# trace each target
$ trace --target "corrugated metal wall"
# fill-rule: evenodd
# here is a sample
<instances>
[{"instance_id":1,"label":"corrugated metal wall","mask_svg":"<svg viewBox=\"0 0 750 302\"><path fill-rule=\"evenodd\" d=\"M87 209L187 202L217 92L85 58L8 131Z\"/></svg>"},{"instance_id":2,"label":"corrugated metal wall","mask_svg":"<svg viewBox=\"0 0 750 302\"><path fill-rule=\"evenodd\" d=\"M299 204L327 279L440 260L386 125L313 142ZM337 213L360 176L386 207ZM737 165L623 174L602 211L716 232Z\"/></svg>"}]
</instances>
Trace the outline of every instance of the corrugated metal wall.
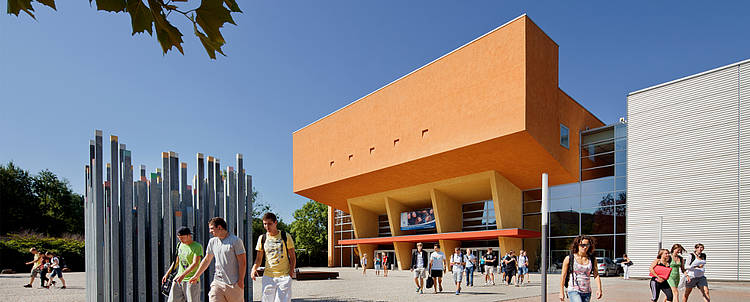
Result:
<instances>
[{"instance_id":1,"label":"corrugated metal wall","mask_svg":"<svg viewBox=\"0 0 750 302\"><path fill-rule=\"evenodd\" d=\"M627 252L635 264L631 269L633 277L647 277L649 265L658 252L659 218L663 218L663 246L667 248L678 242L691 251L696 242L704 243L708 256L707 277L713 279L750 280L750 234L750 208L750 106L750 62L743 65L734 64L705 73L634 93L628 96L628 196ZM745 91L744 103L740 103L741 89ZM741 72L745 77L740 88Z\"/></svg>"}]
</instances>

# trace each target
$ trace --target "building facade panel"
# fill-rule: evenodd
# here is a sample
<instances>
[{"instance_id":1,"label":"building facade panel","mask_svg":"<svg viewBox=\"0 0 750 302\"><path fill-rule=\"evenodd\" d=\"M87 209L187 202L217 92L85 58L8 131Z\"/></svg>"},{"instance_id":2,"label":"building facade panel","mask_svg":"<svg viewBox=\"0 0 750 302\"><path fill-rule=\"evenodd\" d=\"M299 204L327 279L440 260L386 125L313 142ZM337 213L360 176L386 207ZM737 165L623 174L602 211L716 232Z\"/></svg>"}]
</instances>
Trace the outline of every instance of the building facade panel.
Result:
<instances>
[{"instance_id":1,"label":"building facade panel","mask_svg":"<svg viewBox=\"0 0 750 302\"><path fill-rule=\"evenodd\" d=\"M740 173L739 220L739 247L738 252L739 261L738 272L740 276L750 276L750 62L739 65L739 87L738 91L740 102L739 110L740 120L739 132L740 134Z\"/></svg>"},{"instance_id":2,"label":"building facade panel","mask_svg":"<svg viewBox=\"0 0 750 302\"><path fill-rule=\"evenodd\" d=\"M740 110L738 66L732 65L701 74L632 93L628 97L628 163L627 167L628 205L627 215L637 222L627 224L627 251L633 262L645 264L631 267L632 276L643 277L648 276L648 265L656 256L661 234L663 248L668 248L676 242L691 250L696 242L703 243L709 256L706 274L711 279L748 280L750 276L739 274L740 256L740 174Z\"/></svg>"}]
</instances>

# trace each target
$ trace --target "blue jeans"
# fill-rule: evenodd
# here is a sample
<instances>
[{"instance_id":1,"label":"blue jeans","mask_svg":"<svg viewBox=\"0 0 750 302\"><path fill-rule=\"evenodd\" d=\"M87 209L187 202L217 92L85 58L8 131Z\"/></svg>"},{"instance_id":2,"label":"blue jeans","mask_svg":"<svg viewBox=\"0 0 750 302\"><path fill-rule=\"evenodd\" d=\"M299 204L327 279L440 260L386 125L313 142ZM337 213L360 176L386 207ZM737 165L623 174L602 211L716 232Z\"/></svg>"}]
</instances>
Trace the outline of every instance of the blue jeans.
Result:
<instances>
[{"instance_id":1,"label":"blue jeans","mask_svg":"<svg viewBox=\"0 0 750 302\"><path fill-rule=\"evenodd\" d=\"M473 266L469 267L468 266L465 270L466 274L466 285L469 286L473 286L473 274L475 270L475 267Z\"/></svg>"},{"instance_id":2,"label":"blue jeans","mask_svg":"<svg viewBox=\"0 0 750 302\"><path fill-rule=\"evenodd\" d=\"M591 297L591 293L583 293L576 291L569 291L568 293L569 301L574 302L589 302Z\"/></svg>"}]
</instances>

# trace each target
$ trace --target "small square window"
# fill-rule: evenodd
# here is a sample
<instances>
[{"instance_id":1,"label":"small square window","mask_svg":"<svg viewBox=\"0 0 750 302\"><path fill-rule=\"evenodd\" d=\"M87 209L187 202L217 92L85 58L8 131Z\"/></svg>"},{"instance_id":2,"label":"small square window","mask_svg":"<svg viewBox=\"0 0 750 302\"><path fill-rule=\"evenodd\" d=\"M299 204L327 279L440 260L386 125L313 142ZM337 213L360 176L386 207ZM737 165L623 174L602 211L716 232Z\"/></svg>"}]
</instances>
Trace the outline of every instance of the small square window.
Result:
<instances>
[{"instance_id":1,"label":"small square window","mask_svg":"<svg viewBox=\"0 0 750 302\"><path fill-rule=\"evenodd\" d=\"M560 142L561 146L566 147L564 148L569 148L569 128L562 124L560 124Z\"/></svg>"}]
</instances>

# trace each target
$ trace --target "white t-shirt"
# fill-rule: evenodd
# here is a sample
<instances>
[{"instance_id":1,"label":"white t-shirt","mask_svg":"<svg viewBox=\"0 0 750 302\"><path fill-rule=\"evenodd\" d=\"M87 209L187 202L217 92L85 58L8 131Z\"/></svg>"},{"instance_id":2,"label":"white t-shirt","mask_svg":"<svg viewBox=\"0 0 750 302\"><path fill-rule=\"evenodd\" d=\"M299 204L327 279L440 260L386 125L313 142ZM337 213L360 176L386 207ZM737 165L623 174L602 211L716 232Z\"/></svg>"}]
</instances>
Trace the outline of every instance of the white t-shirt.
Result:
<instances>
[{"instance_id":1,"label":"white t-shirt","mask_svg":"<svg viewBox=\"0 0 750 302\"><path fill-rule=\"evenodd\" d=\"M422 253L417 252L417 256L416 265L417 268L423 268L425 267L424 262L424 260L422 256Z\"/></svg>"},{"instance_id":2,"label":"white t-shirt","mask_svg":"<svg viewBox=\"0 0 750 302\"><path fill-rule=\"evenodd\" d=\"M706 261L700 259L696 257L693 262L689 264L688 268L686 268L686 273L689 277L694 278L699 278L704 276L705 274L705 267ZM698 267L702 265L704 266L702 267Z\"/></svg>"},{"instance_id":3,"label":"white t-shirt","mask_svg":"<svg viewBox=\"0 0 750 302\"><path fill-rule=\"evenodd\" d=\"M456 271L462 271L464 267L461 263L465 263L466 261L465 256L461 254L453 254L451 257L451 261L453 264L452 268L453 268L454 273Z\"/></svg>"},{"instance_id":4,"label":"white t-shirt","mask_svg":"<svg viewBox=\"0 0 750 302\"><path fill-rule=\"evenodd\" d=\"M518 267L526 267L526 263L528 259L527 256L518 256Z\"/></svg>"},{"instance_id":5,"label":"white t-shirt","mask_svg":"<svg viewBox=\"0 0 750 302\"><path fill-rule=\"evenodd\" d=\"M53 269L60 268L59 258L56 256L52 258L52 267Z\"/></svg>"},{"instance_id":6,"label":"white t-shirt","mask_svg":"<svg viewBox=\"0 0 750 302\"><path fill-rule=\"evenodd\" d=\"M476 255L475 257L473 254L469 254L465 256L465 259L466 265L465 265L467 268L475 266L475 264L471 261L476 259Z\"/></svg>"},{"instance_id":7,"label":"white t-shirt","mask_svg":"<svg viewBox=\"0 0 750 302\"><path fill-rule=\"evenodd\" d=\"M442 270L444 269L443 264L444 258L445 260L445 255L441 252L432 252L430 255L430 260L432 264L431 269L434 270Z\"/></svg>"}]
</instances>

